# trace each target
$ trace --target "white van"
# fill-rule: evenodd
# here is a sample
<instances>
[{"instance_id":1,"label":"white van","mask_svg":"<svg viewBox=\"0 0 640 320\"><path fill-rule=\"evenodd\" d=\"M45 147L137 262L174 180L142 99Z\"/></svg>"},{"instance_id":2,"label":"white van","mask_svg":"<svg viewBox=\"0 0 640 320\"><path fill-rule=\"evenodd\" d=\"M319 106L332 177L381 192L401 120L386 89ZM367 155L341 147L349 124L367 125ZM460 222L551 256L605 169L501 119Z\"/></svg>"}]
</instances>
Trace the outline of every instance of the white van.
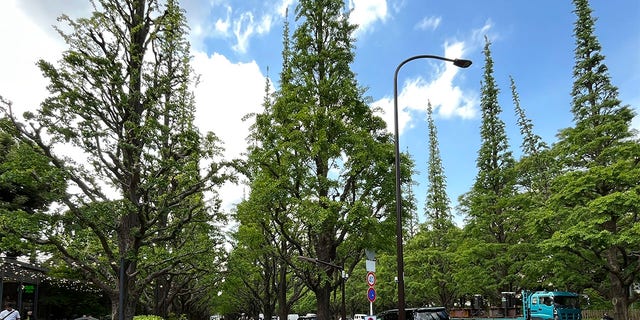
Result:
<instances>
[{"instance_id":1,"label":"white van","mask_svg":"<svg viewBox=\"0 0 640 320\"><path fill-rule=\"evenodd\" d=\"M365 320L367 316L366 314L354 314L353 319L354 320Z\"/></svg>"}]
</instances>

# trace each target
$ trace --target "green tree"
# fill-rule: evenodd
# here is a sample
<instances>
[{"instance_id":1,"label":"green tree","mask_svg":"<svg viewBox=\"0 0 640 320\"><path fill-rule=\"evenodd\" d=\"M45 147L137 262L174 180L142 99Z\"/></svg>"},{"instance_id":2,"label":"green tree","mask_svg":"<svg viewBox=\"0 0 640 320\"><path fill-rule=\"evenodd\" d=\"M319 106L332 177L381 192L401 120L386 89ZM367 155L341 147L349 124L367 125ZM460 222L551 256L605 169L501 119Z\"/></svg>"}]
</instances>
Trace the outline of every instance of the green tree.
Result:
<instances>
[{"instance_id":1,"label":"green tree","mask_svg":"<svg viewBox=\"0 0 640 320\"><path fill-rule=\"evenodd\" d=\"M264 319L269 319L277 313L282 318L286 318L292 306L306 291L300 281L293 281L289 266L281 262L292 260L288 242L284 240L278 231L278 227L273 218L283 215L282 206L273 196L279 193L277 186L268 183L263 185L259 184L262 180L256 178L260 173L257 166L246 166L244 173L252 183L252 192L250 198L244 200L237 206L235 218L239 225L238 229L234 234L235 245L231 255L234 261L229 263L229 273L233 275L234 281L224 281L228 288L225 292L229 297L226 302L234 306L238 312L250 311L254 317L258 317L258 313L263 313ZM267 77L265 85L265 94L263 106L267 111L272 108L271 82ZM288 34L288 23L285 23L285 34ZM289 43L285 41L285 53ZM243 301L238 301L238 297L242 297Z\"/></svg>"},{"instance_id":2,"label":"green tree","mask_svg":"<svg viewBox=\"0 0 640 320\"><path fill-rule=\"evenodd\" d=\"M452 226L447 233L441 234L429 228L427 224L423 224L418 234L407 242L405 253L406 269L406 286L407 306L419 307L426 305L451 307L459 294L457 281L454 277L458 271L457 245L461 237L461 231L456 226Z\"/></svg>"},{"instance_id":3,"label":"green tree","mask_svg":"<svg viewBox=\"0 0 640 320\"><path fill-rule=\"evenodd\" d=\"M406 272L407 278L408 305L420 306L425 304L432 305L452 306L456 293L456 283L453 277L456 264L455 253L456 235L460 234L458 229L453 222L450 206L450 201L446 193L446 181L439 148L437 130L433 118L433 111L429 101L427 108L428 136L429 145L428 176L429 186L427 190L425 205L426 220L415 237L408 240L405 253L407 264Z\"/></svg>"},{"instance_id":4,"label":"green tree","mask_svg":"<svg viewBox=\"0 0 640 320\"><path fill-rule=\"evenodd\" d=\"M437 128L434 123L431 103L429 101L427 109L427 116L429 139L428 181L429 185L427 192L425 206L426 223L430 228L436 232L436 237L444 236L454 225L450 207L450 200L446 192L446 179L439 148ZM440 243L434 243L433 246L440 246Z\"/></svg>"},{"instance_id":5,"label":"green tree","mask_svg":"<svg viewBox=\"0 0 640 320\"><path fill-rule=\"evenodd\" d=\"M487 38L484 50L485 57L484 74L481 89L482 93L481 100L482 122L480 130L481 144L477 160L478 173L471 191L462 196L460 200L460 207L467 216L465 231L470 238L468 245L461 246L462 256L467 260L465 265L474 266L479 269L469 269L464 271L467 275L461 278L474 281L480 278L492 279L482 287L486 296L496 300L499 292L516 290L517 275L512 269L519 258L515 244L519 243L523 238L522 232L523 216L515 209L516 189L515 161L509 148L504 122L499 118L502 111L498 102L499 90L495 81L493 65L490 49L490 43ZM476 285L468 283L468 289Z\"/></svg>"},{"instance_id":6,"label":"green tree","mask_svg":"<svg viewBox=\"0 0 640 320\"><path fill-rule=\"evenodd\" d=\"M522 156L517 163L518 179L518 184L522 187L524 192L542 197L537 201L536 205L540 205L542 200L549 197L549 181L553 172L554 164L554 160L548 153L549 148L539 135L535 134L533 130L533 123L526 115L525 109L521 106L514 78L510 77L510 85L517 121L522 137L522 145L521 143Z\"/></svg>"},{"instance_id":7,"label":"green tree","mask_svg":"<svg viewBox=\"0 0 640 320\"><path fill-rule=\"evenodd\" d=\"M403 214L408 216L404 224L403 225L404 235L403 239L408 240L414 237L419 231L420 227L420 223L417 210L415 193L412 187L417 184L415 181L412 181L406 185L403 190L403 201L405 204L402 209L403 210ZM409 157L410 156L413 162L413 157L409 153L408 148L404 154Z\"/></svg>"},{"instance_id":8,"label":"green tree","mask_svg":"<svg viewBox=\"0 0 640 320\"><path fill-rule=\"evenodd\" d=\"M230 178L219 158L221 151L213 133L203 137L193 123L195 105L189 88L193 81L184 15L175 2L170 0L161 5L156 0L97 0L92 17L73 20L66 16L59 18L68 24L70 33L59 30L69 47L57 64L39 60L38 65L49 82L50 97L45 100L36 114L26 114L27 125L22 125L7 109L4 114L13 118L19 139L35 144L57 170L61 170L69 184L60 205L37 215L37 232L16 224L12 230L49 250L107 293L112 302L113 318L122 309L125 320L132 318L137 304L147 289L175 273L192 271L196 266L192 261L203 255L215 254L215 238L208 241L197 241L218 233L211 222L219 218L219 202L214 188ZM125 305L118 304L121 297Z\"/></svg>"},{"instance_id":9,"label":"green tree","mask_svg":"<svg viewBox=\"0 0 640 320\"><path fill-rule=\"evenodd\" d=\"M524 288L531 289L541 287L551 283L560 284L550 277L554 262L553 259L549 259L541 250L537 249L539 242L550 237L553 232L557 230L558 224L545 219L544 210L547 201L550 196L550 182L553 176L558 174L558 166L548 146L539 135L535 134L533 123L527 116L525 110L521 105L514 78L510 76L510 85L516 118L522 139L521 147L522 155L515 165L517 180L517 193L514 205L523 217L525 222L523 226L526 230L528 237L519 242L518 246L523 264L518 263L513 266L512 271L522 275L522 284Z\"/></svg>"},{"instance_id":10,"label":"green tree","mask_svg":"<svg viewBox=\"0 0 640 320\"><path fill-rule=\"evenodd\" d=\"M635 112L627 105L623 105L618 97L618 90L611 83L598 40L594 32L596 19L592 17L592 11L587 0L574 0L576 18L574 30L575 47L575 64L573 69L572 108L574 126L559 131L559 140L554 146L563 167L562 174L552 182L553 192L548 213L555 222L562 222L562 229L546 242L547 248L555 252L562 251L571 253L579 268L574 272L590 278L589 285L612 302L616 319L628 319L628 306L639 298L630 287L640 276L640 265L637 255L640 249L639 213L640 209L640 144L636 134L630 127Z\"/></svg>"},{"instance_id":11,"label":"green tree","mask_svg":"<svg viewBox=\"0 0 640 320\"><path fill-rule=\"evenodd\" d=\"M332 316L331 295L339 289L342 280L338 268L298 260L299 255L343 267L349 274L362 258L365 246L374 249L382 243L391 243L395 223L393 198L394 180L391 165L394 157L392 140L382 119L374 115L355 79L350 67L354 58L352 33L356 27L348 23L342 0L309 1L303 0L296 6L296 19L299 23L292 37L290 52L285 46L283 67L280 77L280 87L275 94L273 104L266 106L263 113L256 115L250 139L249 159L251 192L248 199L255 211L269 216L281 238L287 241L289 253L285 262L297 276L315 295L318 318L325 320ZM405 155L403 177L410 177L410 163Z\"/></svg>"},{"instance_id":12,"label":"green tree","mask_svg":"<svg viewBox=\"0 0 640 320\"><path fill-rule=\"evenodd\" d=\"M225 282L220 297L220 306L224 314L232 314L247 313L247 315L257 319L260 312L265 319L269 319L276 314L277 293L279 260L276 252L277 248L270 242L272 238L263 224L264 220L249 222L243 219L234 235L233 249L230 253L228 264L228 271L225 277Z\"/></svg>"},{"instance_id":13,"label":"green tree","mask_svg":"<svg viewBox=\"0 0 640 320\"><path fill-rule=\"evenodd\" d=\"M0 132L0 231L0 252L4 252L6 256L15 258L20 255L28 255L31 260L35 260L37 253L35 248L31 243L21 240L19 235L9 232L9 227L16 218L15 212L22 212L26 221L15 221L21 223L29 222L29 226L34 224L33 213L44 209L50 204L60 198L66 187L64 179L60 171L56 170L38 148L31 144L17 141L11 129L11 123L2 118ZM8 106L10 102L4 100L0 97L1 102Z\"/></svg>"}]
</instances>

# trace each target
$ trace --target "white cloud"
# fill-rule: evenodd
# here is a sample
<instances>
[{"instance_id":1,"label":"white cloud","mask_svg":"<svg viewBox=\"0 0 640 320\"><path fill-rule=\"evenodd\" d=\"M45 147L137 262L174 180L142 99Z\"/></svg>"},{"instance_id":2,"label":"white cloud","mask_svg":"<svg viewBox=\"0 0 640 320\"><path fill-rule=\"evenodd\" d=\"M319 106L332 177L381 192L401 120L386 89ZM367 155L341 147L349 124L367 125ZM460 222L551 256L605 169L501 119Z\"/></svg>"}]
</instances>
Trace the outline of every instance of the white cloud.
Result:
<instances>
[{"instance_id":1,"label":"white cloud","mask_svg":"<svg viewBox=\"0 0 640 320\"><path fill-rule=\"evenodd\" d=\"M44 29L54 35L51 25L56 23L56 18L63 14L65 14L73 19L87 16L93 9L90 2L85 0L50 0L46 1L36 0L8 0L9 3L15 3L15 7L24 13L28 13L28 18L35 22L49 21L50 23L47 24L39 23L38 26ZM7 2L5 0L1 2Z\"/></svg>"},{"instance_id":2,"label":"white cloud","mask_svg":"<svg viewBox=\"0 0 640 320\"><path fill-rule=\"evenodd\" d=\"M289 12L289 15L295 9L293 5L294 4L294 0L282 0L280 4L278 5L276 10L279 16L284 17L287 10L288 8Z\"/></svg>"},{"instance_id":3,"label":"white cloud","mask_svg":"<svg viewBox=\"0 0 640 320\"><path fill-rule=\"evenodd\" d=\"M243 53L247 51L249 37L253 34L254 30L254 23L253 14L250 12L244 12L238 20L234 21L234 30L233 32L236 38L237 42L233 47L234 50Z\"/></svg>"},{"instance_id":4,"label":"white cloud","mask_svg":"<svg viewBox=\"0 0 640 320\"><path fill-rule=\"evenodd\" d=\"M196 50L193 54L192 66L200 76L200 82L194 90L197 105L196 124L202 131L212 131L225 141L226 155L236 157L246 150L245 139L248 133L249 124L244 122L240 119L247 114L261 111L264 96L265 78L255 61L244 63L233 63L224 56L217 53L210 55Z\"/></svg>"},{"instance_id":5,"label":"white cloud","mask_svg":"<svg viewBox=\"0 0 640 320\"><path fill-rule=\"evenodd\" d=\"M495 40L499 38L499 34L490 34L490 31L493 30L493 22L489 19L488 19L483 26L477 29L474 29L472 32L471 38L475 43L479 43L484 44L485 42L485 36L489 38L489 40L493 42Z\"/></svg>"},{"instance_id":6,"label":"white cloud","mask_svg":"<svg viewBox=\"0 0 640 320\"><path fill-rule=\"evenodd\" d=\"M359 25L355 35L356 36L361 33L364 33L372 28L374 23L378 21L385 21L388 16L388 12L386 0L349 0L348 7L353 9L349 18L351 23Z\"/></svg>"},{"instance_id":7,"label":"white cloud","mask_svg":"<svg viewBox=\"0 0 640 320\"><path fill-rule=\"evenodd\" d=\"M244 12L234 23L234 32L237 42L232 48L236 51L242 53L246 53L247 49L248 49L250 37L255 34L262 35L267 33L270 31L272 24L272 16L267 14L263 16L260 22L254 22L254 15L250 12Z\"/></svg>"},{"instance_id":8,"label":"white cloud","mask_svg":"<svg viewBox=\"0 0 640 320\"><path fill-rule=\"evenodd\" d=\"M194 91L197 107L195 124L204 132L212 130L224 143L226 159L239 158L246 149L247 145L245 140L248 135L251 121L243 122L242 117L250 113L261 112L264 95L265 78L255 61L247 63L233 63L222 55L215 53L211 55L198 51L193 54L192 66L200 75L200 83ZM246 187L241 185L227 184L220 191L224 209L228 210L241 200Z\"/></svg>"},{"instance_id":9,"label":"white cloud","mask_svg":"<svg viewBox=\"0 0 640 320\"><path fill-rule=\"evenodd\" d=\"M212 38L226 39L233 43L231 48L238 53L246 53L250 46L250 42L253 37L268 34L275 22L282 19L288 7L291 12L295 0L282 0L274 4L268 4L265 9L257 11L241 11L224 1L185 0L182 5L186 12L188 23L190 27L190 44L197 50L206 51L206 40Z\"/></svg>"},{"instance_id":10,"label":"white cloud","mask_svg":"<svg viewBox=\"0 0 640 320\"><path fill-rule=\"evenodd\" d=\"M231 6L221 4L214 7L214 3L200 0L187 0L180 3L185 12L186 18L190 29L189 36L189 40L193 49L202 50L205 46L205 40L209 38L226 38L232 36L230 31L231 21L231 16L233 11ZM216 13L221 12L216 18L212 17L212 12Z\"/></svg>"},{"instance_id":11,"label":"white cloud","mask_svg":"<svg viewBox=\"0 0 640 320\"><path fill-rule=\"evenodd\" d=\"M228 35L229 33L230 22L230 18L232 10L231 7L227 6L227 14L225 19L223 20L219 18L220 19L217 19L214 25L215 32L222 35Z\"/></svg>"},{"instance_id":12,"label":"white cloud","mask_svg":"<svg viewBox=\"0 0 640 320\"><path fill-rule=\"evenodd\" d=\"M428 65L435 67L435 75L428 80L421 76L403 81L398 77L398 120L400 133L413 126L413 114L423 114L426 110L429 100L435 112L444 118L457 117L467 119L475 117L477 113L478 97L473 93L465 92L459 87L454 84L454 80L460 69L451 63L433 59ZM392 132L394 125L394 113L393 98L385 97L373 103L374 107L381 108L384 113L380 115L386 120L388 129ZM444 56L454 58L462 57L464 53L464 42L456 42L451 44L446 43Z\"/></svg>"},{"instance_id":13,"label":"white cloud","mask_svg":"<svg viewBox=\"0 0 640 320\"><path fill-rule=\"evenodd\" d=\"M34 22L34 17L26 14L20 7L17 1L0 1L0 26L0 32L3 48L0 52L0 69L3 73L0 77L0 95L13 102L14 110L20 113L27 110L35 110L48 93L46 89L47 82L42 76L36 64L40 58L53 63L58 60L64 48L64 43L60 37L52 37L57 35L51 27L47 28ZM55 21L57 14L51 11L47 22ZM41 10L36 10L32 12L41 12L35 16L42 19L47 15ZM28 3L20 2L21 6Z\"/></svg>"},{"instance_id":14,"label":"white cloud","mask_svg":"<svg viewBox=\"0 0 640 320\"><path fill-rule=\"evenodd\" d=\"M417 29L422 30L429 30L433 31L433 30L437 29L441 22L441 17L437 17L433 16L431 17L426 17L421 20L416 26Z\"/></svg>"}]
</instances>

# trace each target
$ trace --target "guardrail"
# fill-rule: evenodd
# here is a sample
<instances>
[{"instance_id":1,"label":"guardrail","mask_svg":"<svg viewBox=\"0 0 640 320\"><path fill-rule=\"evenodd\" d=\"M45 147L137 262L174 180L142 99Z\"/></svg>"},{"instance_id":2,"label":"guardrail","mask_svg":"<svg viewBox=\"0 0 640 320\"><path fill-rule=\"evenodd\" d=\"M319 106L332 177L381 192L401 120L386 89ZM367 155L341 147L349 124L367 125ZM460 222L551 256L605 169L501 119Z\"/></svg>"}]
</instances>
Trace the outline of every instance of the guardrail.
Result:
<instances>
[{"instance_id":1,"label":"guardrail","mask_svg":"<svg viewBox=\"0 0 640 320\"><path fill-rule=\"evenodd\" d=\"M582 313L583 320L601 320L603 315L606 311L610 316L613 316L613 310L583 310ZM613 319L616 320L640 320L640 310L633 309L635 310L629 310L629 318L627 319Z\"/></svg>"}]
</instances>

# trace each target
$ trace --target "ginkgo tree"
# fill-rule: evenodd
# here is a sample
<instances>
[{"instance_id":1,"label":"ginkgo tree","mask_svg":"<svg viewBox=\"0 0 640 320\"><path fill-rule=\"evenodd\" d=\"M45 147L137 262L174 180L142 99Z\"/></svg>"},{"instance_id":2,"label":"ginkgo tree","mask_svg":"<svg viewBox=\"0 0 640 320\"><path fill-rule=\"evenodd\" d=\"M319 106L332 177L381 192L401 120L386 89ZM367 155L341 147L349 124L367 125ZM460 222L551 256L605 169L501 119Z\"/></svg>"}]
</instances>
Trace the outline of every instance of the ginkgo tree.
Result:
<instances>
[{"instance_id":1,"label":"ginkgo tree","mask_svg":"<svg viewBox=\"0 0 640 320\"><path fill-rule=\"evenodd\" d=\"M575 50L571 111L573 115L573 126L559 131L559 140L554 146L554 151L562 166L562 173L552 181L552 195L550 199L547 214L549 220L560 224L560 230L544 243L546 248L554 252L568 253L571 257L569 269L588 279L589 286L611 301L615 319L629 319L629 306L640 297L631 287L640 277L640 183L640 142L636 130L631 129L631 122L635 115L634 110L619 99L618 90L611 82L601 46L595 34L595 21L588 0L574 0L576 18L574 30Z\"/></svg>"},{"instance_id":2,"label":"ginkgo tree","mask_svg":"<svg viewBox=\"0 0 640 320\"><path fill-rule=\"evenodd\" d=\"M352 35L356 27L348 22L348 13L342 0L329 0L317 1L303 0L298 2L295 11L296 26L289 45L285 42L280 82L271 103L265 104L264 111L256 115L249 140L251 144L248 161L251 192L241 208L265 221L278 233L274 239L286 241L287 254L281 256L296 278L312 291L316 299L318 319L329 319L336 310L331 308L331 296L341 284L341 270L337 266L350 273L364 255L364 247L374 248L393 244L394 207L393 143L383 120L374 114L350 66L354 59ZM411 163L405 155L403 159L403 175L405 183L409 182ZM326 264L315 264L298 258L299 256L320 260Z\"/></svg>"},{"instance_id":3,"label":"ginkgo tree","mask_svg":"<svg viewBox=\"0 0 640 320\"><path fill-rule=\"evenodd\" d=\"M196 286L193 274L210 274L217 264L205 265L193 260L203 256L216 256L223 239L214 224L221 212L215 189L232 177L220 157L221 151L217 137L211 133L204 135L193 125L195 106L191 89L195 76L191 68L184 13L175 1L137 0L95 0L91 17L74 20L64 15L59 20L68 25L58 30L68 46L58 62L39 61L38 65L48 82L49 95L36 112L26 114L24 120L13 114L8 102L3 105L4 115L12 120L17 139L33 145L47 158L48 163L61 172L68 185L56 206L35 212L16 212L17 221L30 218L38 226L15 224L10 227L13 232L49 251L106 293L112 301L113 317L132 318L138 301L153 287L175 290L186 284ZM151 300L165 299L168 304L154 306L156 312L170 312L176 294L167 290ZM171 286L177 274L181 276L181 286Z\"/></svg>"}]
</instances>

